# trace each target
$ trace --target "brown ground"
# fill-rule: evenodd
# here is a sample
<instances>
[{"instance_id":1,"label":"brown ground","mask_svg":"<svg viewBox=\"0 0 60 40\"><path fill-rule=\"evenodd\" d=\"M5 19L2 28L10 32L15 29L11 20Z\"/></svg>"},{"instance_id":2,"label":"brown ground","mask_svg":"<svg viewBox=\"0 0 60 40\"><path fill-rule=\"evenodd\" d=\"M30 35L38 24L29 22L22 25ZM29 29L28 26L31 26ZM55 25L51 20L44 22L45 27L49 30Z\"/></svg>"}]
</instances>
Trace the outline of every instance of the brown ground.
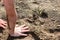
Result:
<instances>
[{"instance_id":1,"label":"brown ground","mask_svg":"<svg viewBox=\"0 0 60 40\"><path fill-rule=\"evenodd\" d=\"M26 37L11 37L9 36L8 38L8 29L7 28L4 30L0 29L1 30L0 33L0 40L8 40L6 39L11 40L60 40L60 3L59 5L60 1L60 0L15 0L15 7L17 11L18 15L18 17L17 24L21 25L24 24L28 25L30 28L31 32L27 33L30 34ZM6 15L5 12L6 14L4 7L5 6L1 3L4 1L1 1L0 4L0 18L5 19L6 19Z\"/></svg>"}]
</instances>

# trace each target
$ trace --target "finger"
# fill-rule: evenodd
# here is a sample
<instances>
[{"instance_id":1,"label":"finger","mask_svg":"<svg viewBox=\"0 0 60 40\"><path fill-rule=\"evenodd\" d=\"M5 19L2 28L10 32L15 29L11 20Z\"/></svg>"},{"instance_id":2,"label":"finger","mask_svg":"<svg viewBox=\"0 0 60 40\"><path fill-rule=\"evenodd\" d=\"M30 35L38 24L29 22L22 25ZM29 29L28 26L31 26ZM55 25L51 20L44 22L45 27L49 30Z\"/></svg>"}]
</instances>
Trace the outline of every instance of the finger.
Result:
<instances>
[{"instance_id":1,"label":"finger","mask_svg":"<svg viewBox=\"0 0 60 40\"><path fill-rule=\"evenodd\" d=\"M10 34L10 36L17 37L19 37L21 35L17 33L18 34Z\"/></svg>"},{"instance_id":2,"label":"finger","mask_svg":"<svg viewBox=\"0 0 60 40\"><path fill-rule=\"evenodd\" d=\"M5 26L1 25L0 26L0 27L5 28Z\"/></svg>"},{"instance_id":3,"label":"finger","mask_svg":"<svg viewBox=\"0 0 60 40\"><path fill-rule=\"evenodd\" d=\"M27 36L27 34L20 33L20 36Z\"/></svg>"},{"instance_id":4,"label":"finger","mask_svg":"<svg viewBox=\"0 0 60 40\"><path fill-rule=\"evenodd\" d=\"M7 24L3 24L1 25L7 26Z\"/></svg>"},{"instance_id":5,"label":"finger","mask_svg":"<svg viewBox=\"0 0 60 40\"><path fill-rule=\"evenodd\" d=\"M30 29L28 28L30 27L26 27L22 28L22 30Z\"/></svg>"},{"instance_id":6,"label":"finger","mask_svg":"<svg viewBox=\"0 0 60 40\"><path fill-rule=\"evenodd\" d=\"M20 32L24 33L25 32L29 32L31 30L23 30Z\"/></svg>"},{"instance_id":7,"label":"finger","mask_svg":"<svg viewBox=\"0 0 60 40\"><path fill-rule=\"evenodd\" d=\"M2 22L1 24L5 26L7 26L7 23Z\"/></svg>"},{"instance_id":8,"label":"finger","mask_svg":"<svg viewBox=\"0 0 60 40\"><path fill-rule=\"evenodd\" d=\"M16 27L19 27L18 23L17 25L16 23Z\"/></svg>"},{"instance_id":9,"label":"finger","mask_svg":"<svg viewBox=\"0 0 60 40\"><path fill-rule=\"evenodd\" d=\"M6 20L5 22L4 20L3 23L7 24Z\"/></svg>"},{"instance_id":10,"label":"finger","mask_svg":"<svg viewBox=\"0 0 60 40\"><path fill-rule=\"evenodd\" d=\"M8 24L5 22L1 22L1 24Z\"/></svg>"},{"instance_id":11,"label":"finger","mask_svg":"<svg viewBox=\"0 0 60 40\"><path fill-rule=\"evenodd\" d=\"M26 26L25 24L20 26L22 27L22 28Z\"/></svg>"},{"instance_id":12,"label":"finger","mask_svg":"<svg viewBox=\"0 0 60 40\"><path fill-rule=\"evenodd\" d=\"M0 20L1 22L8 23L6 21L2 20Z\"/></svg>"},{"instance_id":13,"label":"finger","mask_svg":"<svg viewBox=\"0 0 60 40\"><path fill-rule=\"evenodd\" d=\"M7 24L7 22L4 23Z\"/></svg>"}]
</instances>

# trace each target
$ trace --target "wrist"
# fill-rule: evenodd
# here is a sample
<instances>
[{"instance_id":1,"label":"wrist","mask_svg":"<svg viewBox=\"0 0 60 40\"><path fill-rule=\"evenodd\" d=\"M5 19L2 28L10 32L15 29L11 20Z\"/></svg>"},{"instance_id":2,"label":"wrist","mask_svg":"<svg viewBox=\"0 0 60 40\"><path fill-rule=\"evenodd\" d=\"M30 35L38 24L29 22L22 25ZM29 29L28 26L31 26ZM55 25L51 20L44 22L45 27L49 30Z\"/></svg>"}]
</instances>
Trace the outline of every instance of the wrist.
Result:
<instances>
[{"instance_id":1,"label":"wrist","mask_svg":"<svg viewBox=\"0 0 60 40\"><path fill-rule=\"evenodd\" d=\"M9 34L11 35L15 33L14 32L13 30L9 30Z\"/></svg>"}]
</instances>

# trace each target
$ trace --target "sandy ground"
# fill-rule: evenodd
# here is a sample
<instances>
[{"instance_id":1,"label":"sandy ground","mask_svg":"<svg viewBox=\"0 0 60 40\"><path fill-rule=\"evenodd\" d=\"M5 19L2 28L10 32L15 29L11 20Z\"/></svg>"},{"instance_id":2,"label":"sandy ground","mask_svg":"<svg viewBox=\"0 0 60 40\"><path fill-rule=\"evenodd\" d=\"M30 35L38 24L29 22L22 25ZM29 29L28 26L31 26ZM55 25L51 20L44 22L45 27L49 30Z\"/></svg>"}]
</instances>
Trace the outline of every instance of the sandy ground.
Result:
<instances>
[{"instance_id":1,"label":"sandy ground","mask_svg":"<svg viewBox=\"0 0 60 40\"><path fill-rule=\"evenodd\" d=\"M8 35L8 28L5 29L5 30L1 28L0 29L0 40L60 40L60 0L15 0L15 6L17 13L18 17L17 24L21 25L24 24L28 25L30 28L31 32L27 33L30 34L26 37L12 37ZM4 19L2 20L7 20L6 13L4 8L3 1L1 1L0 4L0 18Z\"/></svg>"}]
</instances>

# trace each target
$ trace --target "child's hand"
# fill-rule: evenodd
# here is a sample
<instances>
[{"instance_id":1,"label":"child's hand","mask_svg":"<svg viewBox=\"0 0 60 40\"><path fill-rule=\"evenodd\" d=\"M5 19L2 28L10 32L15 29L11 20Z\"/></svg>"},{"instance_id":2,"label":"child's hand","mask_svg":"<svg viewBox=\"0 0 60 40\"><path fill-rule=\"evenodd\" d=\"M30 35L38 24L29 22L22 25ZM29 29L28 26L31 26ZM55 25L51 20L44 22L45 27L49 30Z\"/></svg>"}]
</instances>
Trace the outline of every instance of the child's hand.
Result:
<instances>
[{"instance_id":1,"label":"child's hand","mask_svg":"<svg viewBox=\"0 0 60 40\"><path fill-rule=\"evenodd\" d=\"M5 20L0 19L0 27L5 28L7 26L7 22L3 21Z\"/></svg>"},{"instance_id":2,"label":"child's hand","mask_svg":"<svg viewBox=\"0 0 60 40\"><path fill-rule=\"evenodd\" d=\"M15 37L22 36L26 36L28 35L23 33L28 32L31 31L28 29L30 28L25 25L21 25L21 26L16 25L14 32L15 33L10 35Z\"/></svg>"}]
</instances>

